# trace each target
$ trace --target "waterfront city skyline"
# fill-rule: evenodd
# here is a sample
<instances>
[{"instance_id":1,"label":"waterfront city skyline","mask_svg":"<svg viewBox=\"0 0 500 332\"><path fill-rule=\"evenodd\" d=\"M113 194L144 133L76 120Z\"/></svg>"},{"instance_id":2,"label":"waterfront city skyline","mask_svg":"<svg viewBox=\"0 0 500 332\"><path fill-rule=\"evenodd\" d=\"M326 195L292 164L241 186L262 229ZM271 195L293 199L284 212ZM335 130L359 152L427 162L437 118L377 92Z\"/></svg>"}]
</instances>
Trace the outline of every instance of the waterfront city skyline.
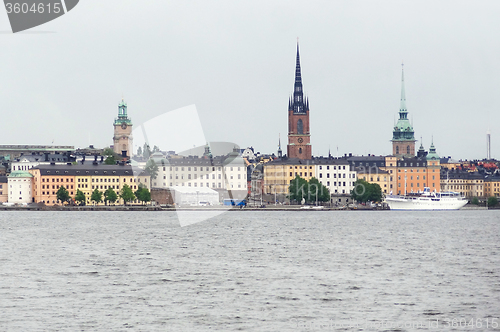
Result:
<instances>
[{"instance_id":1,"label":"waterfront city skyline","mask_svg":"<svg viewBox=\"0 0 500 332\"><path fill-rule=\"evenodd\" d=\"M1 62L5 65L0 69L3 144L45 144L106 147L112 144L113 123L122 96L129 105L129 114L136 125L169 111L192 104L196 105L207 141L232 141L243 148L251 146L263 153L277 153L278 136L287 137L287 100L293 91L296 40L299 36L304 91L310 102L312 156L343 153L387 155L391 153L392 130L399 111L401 63L405 62L405 81L408 113L414 128L418 147L422 136L424 148L429 148L433 136L438 155L467 159L486 158L486 130L491 129L491 158L500 157L500 134L493 124L500 120L499 106L500 65L495 61L500 49L497 43L500 25L495 16L500 4L494 2L470 3L443 2L438 4L429 2L334 3L316 1L306 4L286 1L239 4L224 1L177 3L132 3L123 6L116 0L103 3L83 2L62 18L22 33L10 34L6 11L0 11Z\"/></svg>"}]
</instances>

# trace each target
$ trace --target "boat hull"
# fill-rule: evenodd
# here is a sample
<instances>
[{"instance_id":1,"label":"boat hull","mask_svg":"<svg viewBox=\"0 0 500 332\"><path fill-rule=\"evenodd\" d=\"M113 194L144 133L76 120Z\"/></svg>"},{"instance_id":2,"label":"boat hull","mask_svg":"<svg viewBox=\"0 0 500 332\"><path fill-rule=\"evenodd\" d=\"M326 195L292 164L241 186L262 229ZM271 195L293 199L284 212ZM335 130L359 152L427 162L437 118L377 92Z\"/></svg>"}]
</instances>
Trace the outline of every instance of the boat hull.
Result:
<instances>
[{"instance_id":1,"label":"boat hull","mask_svg":"<svg viewBox=\"0 0 500 332\"><path fill-rule=\"evenodd\" d=\"M417 198L403 197L387 197L386 201L390 208L390 210L458 210L467 204L467 200L463 198L441 198L439 199L427 197L423 198L421 197Z\"/></svg>"}]
</instances>

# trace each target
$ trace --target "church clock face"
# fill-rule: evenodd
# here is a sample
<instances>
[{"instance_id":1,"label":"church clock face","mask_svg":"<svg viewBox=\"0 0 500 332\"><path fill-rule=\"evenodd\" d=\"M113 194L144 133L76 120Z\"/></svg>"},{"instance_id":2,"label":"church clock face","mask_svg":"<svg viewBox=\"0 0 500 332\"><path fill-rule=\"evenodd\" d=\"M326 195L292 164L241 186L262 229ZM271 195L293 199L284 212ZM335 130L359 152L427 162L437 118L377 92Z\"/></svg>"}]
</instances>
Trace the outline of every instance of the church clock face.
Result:
<instances>
[{"instance_id":1,"label":"church clock face","mask_svg":"<svg viewBox=\"0 0 500 332\"><path fill-rule=\"evenodd\" d=\"M121 127L122 129L126 129L127 128L127 124L126 123L122 123Z\"/></svg>"},{"instance_id":2,"label":"church clock face","mask_svg":"<svg viewBox=\"0 0 500 332\"><path fill-rule=\"evenodd\" d=\"M303 143L303 138L298 138L298 143Z\"/></svg>"}]
</instances>

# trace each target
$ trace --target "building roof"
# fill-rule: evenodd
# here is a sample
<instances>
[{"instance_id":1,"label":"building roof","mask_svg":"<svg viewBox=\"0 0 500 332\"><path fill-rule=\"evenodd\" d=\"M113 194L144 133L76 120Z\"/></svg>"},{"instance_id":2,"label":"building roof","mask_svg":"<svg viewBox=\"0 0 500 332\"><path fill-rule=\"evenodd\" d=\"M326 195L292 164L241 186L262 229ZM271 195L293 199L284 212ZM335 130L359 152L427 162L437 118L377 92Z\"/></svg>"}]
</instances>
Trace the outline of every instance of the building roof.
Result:
<instances>
[{"instance_id":1,"label":"building roof","mask_svg":"<svg viewBox=\"0 0 500 332\"><path fill-rule=\"evenodd\" d=\"M312 165L310 166L317 165L348 165L348 163L345 159L341 158L337 159L323 158L305 159L291 158L284 158L282 159L276 159L265 164L266 165Z\"/></svg>"},{"instance_id":2,"label":"building roof","mask_svg":"<svg viewBox=\"0 0 500 332\"><path fill-rule=\"evenodd\" d=\"M8 183L8 177L6 176L0 176L0 183Z\"/></svg>"},{"instance_id":3,"label":"building roof","mask_svg":"<svg viewBox=\"0 0 500 332\"><path fill-rule=\"evenodd\" d=\"M129 165L107 165L103 164L91 165L86 164L82 165L40 165L31 169L34 170L39 169L41 174L47 176L88 176L90 175L97 176L149 176L149 173L138 167L133 167Z\"/></svg>"},{"instance_id":4,"label":"building roof","mask_svg":"<svg viewBox=\"0 0 500 332\"><path fill-rule=\"evenodd\" d=\"M356 167L356 172L359 174L389 174L389 172L385 170L383 170L376 166L372 166L368 168L364 167Z\"/></svg>"},{"instance_id":5,"label":"building roof","mask_svg":"<svg viewBox=\"0 0 500 332\"><path fill-rule=\"evenodd\" d=\"M14 177L20 178L24 178L28 177L29 178L33 177L33 175L26 171L13 171L15 172L11 172L8 177L11 178L16 178Z\"/></svg>"}]
</instances>

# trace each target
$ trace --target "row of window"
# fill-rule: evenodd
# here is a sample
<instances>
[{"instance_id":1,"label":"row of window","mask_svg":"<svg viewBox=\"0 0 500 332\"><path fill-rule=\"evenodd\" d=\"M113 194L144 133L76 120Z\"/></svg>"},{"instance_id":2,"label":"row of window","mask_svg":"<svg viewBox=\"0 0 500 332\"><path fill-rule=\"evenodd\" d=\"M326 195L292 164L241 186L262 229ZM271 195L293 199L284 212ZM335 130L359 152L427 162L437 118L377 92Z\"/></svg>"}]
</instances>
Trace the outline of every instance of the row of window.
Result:
<instances>
[{"instance_id":1,"label":"row of window","mask_svg":"<svg viewBox=\"0 0 500 332\"><path fill-rule=\"evenodd\" d=\"M195 181L197 178L197 174L188 174L187 177L188 180L194 179ZM205 174L205 179L209 179L210 178L209 174ZM175 174L175 179L179 180L179 175ZM218 180L222 179L221 173L220 175L219 173L217 178L220 179ZM169 177L172 181L173 178L173 176L171 173ZM184 174L181 174L180 179L184 179ZM212 174L212 179L216 179L215 174ZM230 175L230 180L234 180L233 175ZM204 177L202 173L200 176L200 179L204 179ZM224 177L227 181L228 178L226 173ZM241 174L238 174L238 179L241 179ZM164 174L163 179L166 179L166 177Z\"/></svg>"},{"instance_id":2,"label":"row of window","mask_svg":"<svg viewBox=\"0 0 500 332\"><path fill-rule=\"evenodd\" d=\"M410 187L414 187L414 183L410 183L409 186ZM416 187L420 187L420 183L416 183ZM402 187L402 184L400 183L398 183L398 187ZM422 187L426 187L426 184L424 183L422 183ZM435 187L435 183L432 183L432 187ZM391 187L392 189L392 184Z\"/></svg>"},{"instance_id":3,"label":"row of window","mask_svg":"<svg viewBox=\"0 0 500 332\"><path fill-rule=\"evenodd\" d=\"M346 166L344 165L340 166L339 164L338 169L339 170L346 170ZM332 166L333 171L334 170L337 170L337 166L333 165L335 166ZM330 170L330 166L328 164L326 167L326 170ZM323 165L322 167L320 164L319 169L320 170L322 170Z\"/></svg>"},{"instance_id":4,"label":"row of window","mask_svg":"<svg viewBox=\"0 0 500 332\"><path fill-rule=\"evenodd\" d=\"M62 178L61 179L59 178L52 178L52 182L68 182L73 182L73 178L66 178L66 181ZM42 182L51 182L50 179L45 179L47 178L42 177ZM60 180L62 181L59 181Z\"/></svg>"},{"instance_id":5,"label":"row of window","mask_svg":"<svg viewBox=\"0 0 500 332\"><path fill-rule=\"evenodd\" d=\"M42 191L42 195L56 195L57 193L56 191L48 192L50 191ZM73 195L75 193L72 191L68 193L71 194L69 195ZM36 191L35 194L36 196Z\"/></svg>"},{"instance_id":6,"label":"row of window","mask_svg":"<svg viewBox=\"0 0 500 332\"><path fill-rule=\"evenodd\" d=\"M424 175L422 176L423 180L426 180L426 176ZM416 180L420 180L420 176L416 176ZM433 180L435 180L435 176L433 174L432 179ZM398 176L398 180L401 180L401 176ZM410 176L410 180L413 180L413 176ZM391 179L392 181L392 178Z\"/></svg>"},{"instance_id":7,"label":"row of window","mask_svg":"<svg viewBox=\"0 0 500 332\"><path fill-rule=\"evenodd\" d=\"M193 171L198 171L198 167L181 167L175 167L175 171L179 171L179 168L180 168L181 171L183 171L187 168L187 171L191 171L191 168L193 168ZM216 169L216 167L205 167L205 171L210 172L214 172ZM239 167L227 167L228 170L233 171L236 169L238 170L236 171L241 171L241 168ZM203 171L204 167L200 166L199 169L199 171ZM217 167L217 170L220 171L223 169L221 167ZM173 171L174 167L170 167L170 171ZM166 168L168 167L163 167L163 171L166 171Z\"/></svg>"},{"instance_id":8,"label":"row of window","mask_svg":"<svg viewBox=\"0 0 500 332\"><path fill-rule=\"evenodd\" d=\"M42 185L42 189L50 189L50 185ZM73 185L67 185L66 189L73 189ZM59 187L60 186L52 185L52 189L58 189ZM63 185L62 187L64 187Z\"/></svg>"},{"instance_id":9,"label":"row of window","mask_svg":"<svg viewBox=\"0 0 500 332\"><path fill-rule=\"evenodd\" d=\"M346 178L346 173L339 173L338 176L340 178ZM353 173L349 173L348 179L349 178L354 178L357 176ZM330 178L330 173L326 173L326 178ZM333 178L335 178L337 177L337 173L333 173ZM319 176L319 178L323 178L323 173L320 173Z\"/></svg>"}]
</instances>

